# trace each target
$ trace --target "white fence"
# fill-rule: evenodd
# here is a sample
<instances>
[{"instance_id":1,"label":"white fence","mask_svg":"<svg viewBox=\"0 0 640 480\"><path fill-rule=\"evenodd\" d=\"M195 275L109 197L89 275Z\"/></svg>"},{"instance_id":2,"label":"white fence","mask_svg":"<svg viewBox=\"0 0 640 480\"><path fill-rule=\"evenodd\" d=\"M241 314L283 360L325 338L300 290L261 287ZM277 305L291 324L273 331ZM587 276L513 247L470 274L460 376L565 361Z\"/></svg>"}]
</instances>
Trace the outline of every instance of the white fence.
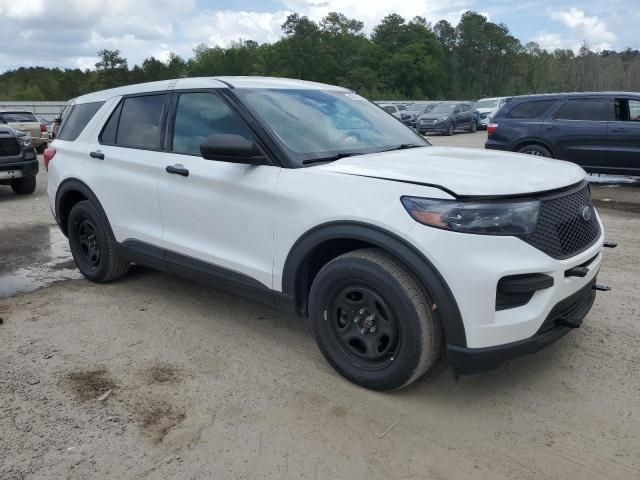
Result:
<instances>
[{"instance_id":1,"label":"white fence","mask_svg":"<svg viewBox=\"0 0 640 480\"><path fill-rule=\"evenodd\" d=\"M67 102L61 101L26 101L22 102L16 101L4 101L0 100L0 111L5 110L20 110L29 111L48 120L53 120L60 115L63 109L67 104Z\"/></svg>"}]
</instances>

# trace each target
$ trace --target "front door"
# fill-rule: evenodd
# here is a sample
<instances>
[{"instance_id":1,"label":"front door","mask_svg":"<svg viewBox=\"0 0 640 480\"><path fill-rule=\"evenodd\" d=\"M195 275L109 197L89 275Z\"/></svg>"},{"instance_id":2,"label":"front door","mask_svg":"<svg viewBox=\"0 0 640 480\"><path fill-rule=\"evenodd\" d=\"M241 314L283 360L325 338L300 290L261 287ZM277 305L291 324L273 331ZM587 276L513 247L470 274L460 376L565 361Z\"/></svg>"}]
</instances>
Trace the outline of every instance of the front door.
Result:
<instances>
[{"instance_id":1,"label":"front door","mask_svg":"<svg viewBox=\"0 0 640 480\"><path fill-rule=\"evenodd\" d=\"M611 173L618 172L622 174L636 175L640 174L640 97L614 97L614 113L612 121L609 123L608 138L608 160L606 166Z\"/></svg>"},{"instance_id":2,"label":"front door","mask_svg":"<svg viewBox=\"0 0 640 480\"><path fill-rule=\"evenodd\" d=\"M270 288L272 284L274 195L280 167L268 165L251 165L219 160L204 160L200 154L200 144L209 135L221 133L241 135L253 139L251 130L227 102L215 91L202 92L176 92L168 130L169 140L166 153L162 153L163 169L159 184L160 206L164 222L163 245L166 250L169 268L190 259L198 263L188 268L211 270L207 273L226 275L232 280L252 279ZM164 171L164 167L172 167L173 172Z\"/></svg>"}]
</instances>

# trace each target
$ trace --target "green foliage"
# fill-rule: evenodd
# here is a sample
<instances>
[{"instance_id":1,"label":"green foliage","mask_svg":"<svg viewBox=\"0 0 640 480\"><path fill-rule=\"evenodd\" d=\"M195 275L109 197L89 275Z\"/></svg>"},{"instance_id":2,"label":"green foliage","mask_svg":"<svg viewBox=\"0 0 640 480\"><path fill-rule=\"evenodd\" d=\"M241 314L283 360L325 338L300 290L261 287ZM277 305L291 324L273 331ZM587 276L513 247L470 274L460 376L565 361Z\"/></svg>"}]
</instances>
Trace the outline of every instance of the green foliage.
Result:
<instances>
[{"instance_id":1,"label":"green foliage","mask_svg":"<svg viewBox=\"0 0 640 480\"><path fill-rule=\"evenodd\" d=\"M432 26L419 16L408 20L396 14L386 16L368 37L363 32L363 22L332 11L317 23L299 14L291 14L282 25L283 38L272 44L259 44L252 40L239 40L225 48L202 45L195 48L192 57L186 60L173 53L165 60L150 57L131 68L118 50L101 50L94 70L29 67L8 71L0 75L0 100L57 100L70 99L89 92L128 84L182 77L228 75L258 75L297 78L341 85L354 90L371 99L401 100L406 99L473 99L485 96L503 96L532 93L591 90L640 90L640 52L635 50L592 52L585 43L576 56L572 50L545 51L532 41L524 45L511 35L506 25L492 23L478 13L466 12L455 27L444 19Z\"/></svg>"}]
</instances>

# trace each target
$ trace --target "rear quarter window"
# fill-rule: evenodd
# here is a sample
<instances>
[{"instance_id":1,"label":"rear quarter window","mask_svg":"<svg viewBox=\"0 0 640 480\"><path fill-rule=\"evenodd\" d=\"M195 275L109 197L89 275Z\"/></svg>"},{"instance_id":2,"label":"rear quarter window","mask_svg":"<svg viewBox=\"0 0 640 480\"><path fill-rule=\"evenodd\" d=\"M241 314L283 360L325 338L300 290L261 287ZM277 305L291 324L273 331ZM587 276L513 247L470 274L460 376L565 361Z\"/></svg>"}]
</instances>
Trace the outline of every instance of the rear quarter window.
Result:
<instances>
[{"instance_id":1,"label":"rear quarter window","mask_svg":"<svg viewBox=\"0 0 640 480\"><path fill-rule=\"evenodd\" d=\"M61 140L70 141L75 141L88 123L102 106L105 102L94 102L90 103L78 104L72 106L67 115L66 115L57 138Z\"/></svg>"},{"instance_id":2,"label":"rear quarter window","mask_svg":"<svg viewBox=\"0 0 640 480\"><path fill-rule=\"evenodd\" d=\"M556 103L557 99L551 99L549 100L535 100L523 102L518 104L509 110L506 116L507 118L518 119L530 119L537 118L545 114L550 108L550 107Z\"/></svg>"}]
</instances>

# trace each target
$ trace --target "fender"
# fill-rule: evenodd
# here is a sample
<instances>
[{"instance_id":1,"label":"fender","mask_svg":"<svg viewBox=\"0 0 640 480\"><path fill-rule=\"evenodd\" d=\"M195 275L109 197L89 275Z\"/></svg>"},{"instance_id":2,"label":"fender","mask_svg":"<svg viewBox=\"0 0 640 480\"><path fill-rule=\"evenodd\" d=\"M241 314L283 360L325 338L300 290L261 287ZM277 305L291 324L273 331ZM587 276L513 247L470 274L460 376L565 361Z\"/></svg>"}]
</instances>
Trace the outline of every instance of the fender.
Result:
<instances>
[{"instance_id":1,"label":"fender","mask_svg":"<svg viewBox=\"0 0 640 480\"><path fill-rule=\"evenodd\" d=\"M326 241L335 240L352 240L366 242L384 250L398 259L416 276L428 292L432 300L437 306L436 312L439 316L447 343L452 345L466 346L466 337L463 321L456 301L445 280L429 260L414 246L397 235L379 227L361 222L347 221L339 221L326 223L315 227L304 234L298 239L287 256L283 271L282 286L283 292L299 301L304 294L302 283L299 279L308 256L317 247Z\"/></svg>"},{"instance_id":2,"label":"fender","mask_svg":"<svg viewBox=\"0 0 640 480\"><path fill-rule=\"evenodd\" d=\"M68 178L61 183L56 193L55 206L55 214L56 220L63 233L67 236L66 221L62 207L63 205L63 200L68 192L78 192L83 195L86 199L92 202L102 216L108 229L108 235L113 239L115 238L106 214L102 206L97 197L90 188L90 187L80 180L76 178Z\"/></svg>"}]
</instances>

